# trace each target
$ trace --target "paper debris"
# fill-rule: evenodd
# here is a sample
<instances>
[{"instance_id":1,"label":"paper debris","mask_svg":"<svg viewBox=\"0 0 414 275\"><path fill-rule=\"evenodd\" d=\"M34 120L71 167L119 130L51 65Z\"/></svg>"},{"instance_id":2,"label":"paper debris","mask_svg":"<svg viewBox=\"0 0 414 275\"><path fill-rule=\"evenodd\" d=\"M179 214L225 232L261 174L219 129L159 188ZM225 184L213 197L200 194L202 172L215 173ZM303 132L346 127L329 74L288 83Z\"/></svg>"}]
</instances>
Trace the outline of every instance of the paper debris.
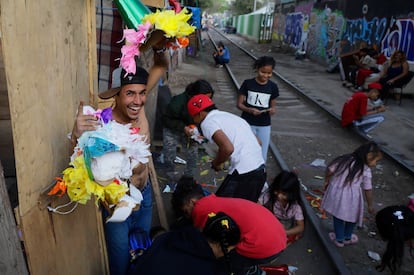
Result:
<instances>
[{"instance_id":1,"label":"paper debris","mask_svg":"<svg viewBox=\"0 0 414 275\"><path fill-rule=\"evenodd\" d=\"M309 165L313 166L318 167L326 167L326 164L324 159L316 159Z\"/></svg>"},{"instance_id":2,"label":"paper debris","mask_svg":"<svg viewBox=\"0 0 414 275\"><path fill-rule=\"evenodd\" d=\"M171 191L171 189L169 185L166 185L163 191L163 193L170 193Z\"/></svg>"},{"instance_id":3,"label":"paper debris","mask_svg":"<svg viewBox=\"0 0 414 275\"><path fill-rule=\"evenodd\" d=\"M368 256L372 259L376 261L380 261L381 259L380 255L377 253L372 251L368 251Z\"/></svg>"}]
</instances>

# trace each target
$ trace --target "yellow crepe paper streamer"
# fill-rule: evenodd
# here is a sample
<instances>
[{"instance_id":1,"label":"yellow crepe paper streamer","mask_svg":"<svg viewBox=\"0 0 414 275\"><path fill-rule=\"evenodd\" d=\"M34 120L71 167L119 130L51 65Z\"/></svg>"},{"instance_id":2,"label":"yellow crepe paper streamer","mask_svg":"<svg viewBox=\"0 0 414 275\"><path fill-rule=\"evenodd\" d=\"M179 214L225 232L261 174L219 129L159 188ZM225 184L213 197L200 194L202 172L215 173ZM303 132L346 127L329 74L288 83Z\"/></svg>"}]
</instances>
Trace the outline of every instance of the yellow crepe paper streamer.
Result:
<instances>
[{"instance_id":1,"label":"yellow crepe paper streamer","mask_svg":"<svg viewBox=\"0 0 414 275\"><path fill-rule=\"evenodd\" d=\"M164 31L166 37L170 38L173 37L177 37L177 38L189 35L195 31L196 27L188 24L187 21L191 18L192 14L187 12L189 11L185 8L181 10L181 12L176 14L174 10L168 10L160 11L158 10L154 13L148 14L143 17L142 22L146 22L149 21L154 27L156 29Z\"/></svg>"},{"instance_id":2,"label":"yellow crepe paper streamer","mask_svg":"<svg viewBox=\"0 0 414 275\"><path fill-rule=\"evenodd\" d=\"M82 204L86 204L90 200L93 194L97 199L97 203L99 200L105 202L109 204L109 205L118 203L119 199L124 195L125 195L128 190L127 186L114 182L106 186L103 186L90 179L86 170L83 156L77 156L71 164L73 167L66 168L63 172L63 180L67 186L67 192L70 199L74 201L78 202Z\"/></svg>"}]
</instances>

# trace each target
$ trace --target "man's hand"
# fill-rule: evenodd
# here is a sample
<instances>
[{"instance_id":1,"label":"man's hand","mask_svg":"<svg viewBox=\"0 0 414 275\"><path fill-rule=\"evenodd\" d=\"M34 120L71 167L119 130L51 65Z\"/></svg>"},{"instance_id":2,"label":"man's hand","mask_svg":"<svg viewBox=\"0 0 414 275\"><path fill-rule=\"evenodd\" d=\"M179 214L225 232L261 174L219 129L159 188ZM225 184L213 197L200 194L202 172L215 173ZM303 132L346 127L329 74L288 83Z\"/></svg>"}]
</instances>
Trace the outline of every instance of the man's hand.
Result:
<instances>
[{"instance_id":1,"label":"man's hand","mask_svg":"<svg viewBox=\"0 0 414 275\"><path fill-rule=\"evenodd\" d=\"M140 190L141 190L145 187L146 183L147 183L149 170L148 171L148 166L149 165L140 163L140 164L133 168L133 173L130 179L131 184L132 184Z\"/></svg>"},{"instance_id":2,"label":"man's hand","mask_svg":"<svg viewBox=\"0 0 414 275\"><path fill-rule=\"evenodd\" d=\"M85 115L83 114L83 110L84 102L80 101L78 108L74 125L71 138L74 143L76 144L77 139L86 131L92 131L96 130L100 123L97 117L93 115Z\"/></svg>"},{"instance_id":3,"label":"man's hand","mask_svg":"<svg viewBox=\"0 0 414 275\"><path fill-rule=\"evenodd\" d=\"M223 170L223 168L224 164L222 163L218 163L218 164L213 160L211 164L211 168L217 172Z\"/></svg>"},{"instance_id":4,"label":"man's hand","mask_svg":"<svg viewBox=\"0 0 414 275\"><path fill-rule=\"evenodd\" d=\"M382 105L378 107L377 110L379 112L384 112L386 109L384 105Z\"/></svg>"}]
</instances>

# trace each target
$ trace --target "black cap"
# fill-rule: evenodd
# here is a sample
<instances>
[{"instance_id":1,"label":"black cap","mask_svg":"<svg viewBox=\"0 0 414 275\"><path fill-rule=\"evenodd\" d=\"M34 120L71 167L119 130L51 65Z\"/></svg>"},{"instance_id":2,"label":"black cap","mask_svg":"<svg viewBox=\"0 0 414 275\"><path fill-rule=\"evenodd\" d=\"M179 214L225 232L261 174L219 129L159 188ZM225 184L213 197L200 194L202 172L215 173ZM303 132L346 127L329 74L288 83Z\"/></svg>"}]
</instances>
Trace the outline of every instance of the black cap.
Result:
<instances>
[{"instance_id":1,"label":"black cap","mask_svg":"<svg viewBox=\"0 0 414 275\"><path fill-rule=\"evenodd\" d=\"M149 75L147 71L143 68L138 66L137 65L135 74L129 73L128 75L127 73L124 69L120 70L119 69L114 70L113 80L112 85L113 88L103 92L101 92L97 95L102 99L108 99L118 94L121 89L122 86L130 84L142 84L146 85L148 81L148 77ZM114 75L119 73L119 76Z\"/></svg>"}]
</instances>

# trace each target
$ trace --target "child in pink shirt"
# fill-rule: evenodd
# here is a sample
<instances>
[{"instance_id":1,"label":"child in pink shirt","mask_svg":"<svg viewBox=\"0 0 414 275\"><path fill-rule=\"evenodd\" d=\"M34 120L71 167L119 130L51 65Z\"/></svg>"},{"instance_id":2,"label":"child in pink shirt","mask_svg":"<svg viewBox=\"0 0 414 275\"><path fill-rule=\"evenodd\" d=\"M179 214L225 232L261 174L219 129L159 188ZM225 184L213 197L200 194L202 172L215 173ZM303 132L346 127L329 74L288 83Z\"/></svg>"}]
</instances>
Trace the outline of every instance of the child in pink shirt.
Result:
<instances>
[{"instance_id":1,"label":"child in pink shirt","mask_svg":"<svg viewBox=\"0 0 414 275\"><path fill-rule=\"evenodd\" d=\"M289 244L300 238L302 233L304 230L304 218L302 208L298 203L300 190L299 181L296 174L292 172L282 171L274 180L266 192L265 191L259 199L259 203L263 205L271 211L279 220L283 225L285 229L287 237L287 244Z\"/></svg>"}]
</instances>

